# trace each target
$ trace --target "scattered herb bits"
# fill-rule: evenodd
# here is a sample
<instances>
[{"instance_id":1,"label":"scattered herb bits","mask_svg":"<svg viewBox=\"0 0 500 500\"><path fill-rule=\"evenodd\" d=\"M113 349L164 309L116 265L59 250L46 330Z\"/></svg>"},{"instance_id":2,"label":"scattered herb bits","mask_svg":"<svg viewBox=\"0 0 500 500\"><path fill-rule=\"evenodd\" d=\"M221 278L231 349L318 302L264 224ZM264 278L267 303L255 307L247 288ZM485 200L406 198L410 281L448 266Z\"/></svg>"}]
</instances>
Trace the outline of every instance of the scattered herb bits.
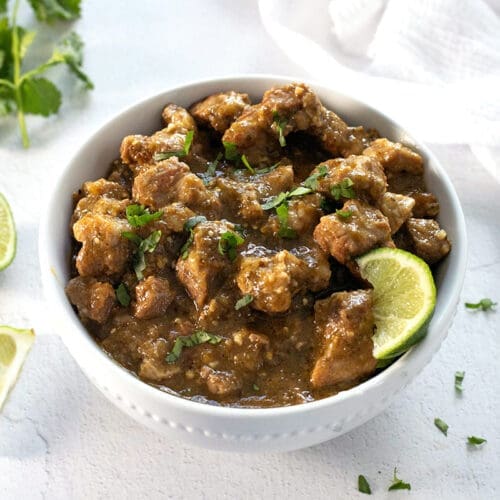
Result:
<instances>
[{"instance_id":1,"label":"scattered herb bits","mask_svg":"<svg viewBox=\"0 0 500 500\"><path fill-rule=\"evenodd\" d=\"M154 155L154 161L161 161L169 158L174 156L179 157L184 157L188 155L194 138L194 131L190 129L190 131L186 133L184 145L182 150L169 151L156 153Z\"/></svg>"},{"instance_id":2,"label":"scattered herb bits","mask_svg":"<svg viewBox=\"0 0 500 500\"><path fill-rule=\"evenodd\" d=\"M125 284L123 282L118 285L115 291L116 297L121 306L126 307L128 307L130 303L131 299L127 288Z\"/></svg>"},{"instance_id":3,"label":"scattered herb bits","mask_svg":"<svg viewBox=\"0 0 500 500\"><path fill-rule=\"evenodd\" d=\"M255 173L255 171L248 161L247 157L243 154L241 157L241 160L243 164L248 171L253 174Z\"/></svg>"},{"instance_id":4,"label":"scattered herb bits","mask_svg":"<svg viewBox=\"0 0 500 500\"><path fill-rule=\"evenodd\" d=\"M180 255L183 260L187 259L189 252L189 250L193 242L194 238L194 234L193 230L196 225L203 222L206 222L207 220L205 216L195 216L190 218L185 222L184 227L184 231L188 232L189 234L188 238L180 250Z\"/></svg>"},{"instance_id":5,"label":"scattered herb bits","mask_svg":"<svg viewBox=\"0 0 500 500\"><path fill-rule=\"evenodd\" d=\"M318 186L318 180L324 177L328 174L328 168L326 165L322 165L318 167L318 171L307 178L306 178L302 184L307 188L311 189L312 190L317 190Z\"/></svg>"},{"instance_id":6,"label":"scattered herb bits","mask_svg":"<svg viewBox=\"0 0 500 500\"><path fill-rule=\"evenodd\" d=\"M126 212L127 220L132 227L141 227L149 223L160 219L163 214L163 211L159 211L151 213L148 208L145 208L144 205L133 204L126 207Z\"/></svg>"},{"instance_id":7,"label":"scattered herb bits","mask_svg":"<svg viewBox=\"0 0 500 500\"><path fill-rule=\"evenodd\" d=\"M237 161L240 159L240 155L238 151L237 147L235 143L229 142L224 141L223 144L225 151L225 152L224 156L226 160L231 161Z\"/></svg>"},{"instance_id":8,"label":"scattered herb bits","mask_svg":"<svg viewBox=\"0 0 500 500\"><path fill-rule=\"evenodd\" d=\"M347 210L337 209L335 213L340 217L344 219L345 219L349 218L352 214L353 213L351 210Z\"/></svg>"},{"instance_id":9,"label":"scattered herb bits","mask_svg":"<svg viewBox=\"0 0 500 500\"><path fill-rule=\"evenodd\" d=\"M237 257L237 247L243 244L245 240L241 235L235 232L229 231L225 231L220 237L218 245L218 252L222 255L227 255L230 261L234 261Z\"/></svg>"},{"instance_id":10,"label":"scattered herb bits","mask_svg":"<svg viewBox=\"0 0 500 500\"><path fill-rule=\"evenodd\" d=\"M358 490L363 493L371 495L371 489L369 484L365 477L363 475L359 475L358 478Z\"/></svg>"},{"instance_id":11,"label":"scattered herb bits","mask_svg":"<svg viewBox=\"0 0 500 500\"><path fill-rule=\"evenodd\" d=\"M402 489L411 490L411 486L410 483L407 483L397 477L397 468L395 468L394 471L392 484L389 486L388 491L399 490L404 490Z\"/></svg>"},{"instance_id":12,"label":"scattered herb bits","mask_svg":"<svg viewBox=\"0 0 500 500\"><path fill-rule=\"evenodd\" d=\"M485 311L487 311L491 310L496 307L497 303L493 302L490 298L484 298L479 301L480 302L474 303L465 303L465 307L469 309Z\"/></svg>"},{"instance_id":13,"label":"scattered herb bits","mask_svg":"<svg viewBox=\"0 0 500 500\"><path fill-rule=\"evenodd\" d=\"M475 436L471 436L467 437L467 442L469 445L476 446L482 445L482 444L487 442L488 441L484 438L479 437Z\"/></svg>"},{"instance_id":14,"label":"scattered herb bits","mask_svg":"<svg viewBox=\"0 0 500 500\"><path fill-rule=\"evenodd\" d=\"M273 111L273 121L276 126L278 130L278 135L279 143L281 147L285 147L286 145L286 139L284 134L284 130L288 122L289 121L285 118L281 117L277 111Z\"/></svg>"},{"instance_id":15,"label":"scattered herb bits","mask_svg":"<svg viewBox=\"0 0 500 500\"><path fill-rule=\"evenodd\" d=\"M238 300L235 305L235 310L239 310L244 307L245 307L251 303L254 299L254 297L250 294L246 294Z\"/></svg>"},{"instance_id":16,"label":"scattered herb bits","mask_svg":"<svg viewBox=\"0 0 500 500\"><path fill-rule=\"evenodd\" d=\"M349 178L345 178L339 183L334 185L331 189L331 194L334 199L338 201L343 198L351 199L357 197L353 187L354 185L353 181Z\"/></svg>"},{"instance_id":17,"label":"scattered herb bits","mask_svg":"<svg viewBox=\"0 0 500 500\"><path fill-rule=\"evenodd\" d=\"M462 384L465 376L465 372L463 371L456 371L455 374L455 389L456 391L461 393L463 391L463 387Z\"/></svg>"},{"instance_id":18,"label":"scattered herb bits","mask_svg":"<svg viewBox=\"0 0 500 500\"><path fill-rule=\"evenodd\" d=\"M166 355L166 362L170 364L176 362L179 358L182 352L185 347L191 347L205 343L209 343L215 345L220 343L223 339L222 337L210 333L203 330L198 330L188 336L180 336L176 338L172 350Z\"/></svg>"},{"instance_id":19,"label":"scattered herb bits","mask_svg":"<svg viewBox=\"0 0 500 500\"><path fill-rule=\"evenodd\" d=\"M143 272L146 267L145 258L145 253L147 252L152 253L156 248L161 238L162 233L159 229L151 233L147 238L143 239L138 235L132 232L122 232L122 236L134 243L136 246L136 250L134 254L133 263L135 273L138 280L144 279Z\"/></svg>"},{"instance_id":20,"label":"scattered herb bits","mask_svg":"<svg viewBox=\"0 0 500 500\"><path fill-rule=\"evenodd\" d=\"M434 421L435 426L446 436L447 436L447 432L449 427L443 420L439 418L435 418Z\"/></svg>"}]
</instances>

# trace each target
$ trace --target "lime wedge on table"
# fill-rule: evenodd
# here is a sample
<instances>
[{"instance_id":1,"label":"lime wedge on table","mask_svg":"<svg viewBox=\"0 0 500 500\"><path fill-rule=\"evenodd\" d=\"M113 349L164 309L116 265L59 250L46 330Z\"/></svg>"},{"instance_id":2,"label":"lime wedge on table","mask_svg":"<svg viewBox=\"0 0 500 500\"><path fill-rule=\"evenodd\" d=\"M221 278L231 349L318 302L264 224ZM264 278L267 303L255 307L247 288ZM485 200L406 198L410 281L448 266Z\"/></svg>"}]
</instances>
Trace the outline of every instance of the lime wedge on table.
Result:
<instances>
[{"instance_id":1,"label":"lime wedge on table","mask_svg":"<svg viewBox=\"0 0 500 500\"><path fill-rule=\"evenodd\" d=\"M356 260L359 266L362 277L372 284L374 296L374 313L376 332L373 337L374 347L373 355L377 359L387 359L400 355L424 337L435 307L436 299L436 289L430 268L423 260L408 252L399 249L382 248L371 251Z\"/></svg>"},{"instance_id":2,"label":"lime wedge on table","mask_svg":"<svg viewBox=\"0 0 500 500\"><path fill-rule=\"evenodd\" d=\"M8 326L0 326L0 409L1 409L10 391L14 385L17 379L27 355L34 341L34 334L33 330L16 329Z\"/></svg>"},{"instance_id":3,"label":"lime wedge on table","mask_svg":"<svg viewBox=\"0 0 500 500\"><path fill-rule=\"evenodd\" d=\"M16 249L16 234L14 222L10 208L4 196L0 192L0 271L6 268L12 261L15 255Z\"/></svg>"}]
</instances>

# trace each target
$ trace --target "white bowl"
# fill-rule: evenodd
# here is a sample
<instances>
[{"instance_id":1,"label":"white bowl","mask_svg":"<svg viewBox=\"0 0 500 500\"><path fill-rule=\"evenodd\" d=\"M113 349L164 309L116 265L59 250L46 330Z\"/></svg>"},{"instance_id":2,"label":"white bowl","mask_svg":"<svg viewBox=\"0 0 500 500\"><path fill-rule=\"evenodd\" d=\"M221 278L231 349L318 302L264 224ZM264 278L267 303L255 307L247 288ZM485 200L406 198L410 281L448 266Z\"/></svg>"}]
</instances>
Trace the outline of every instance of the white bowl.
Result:
<instances>
[{"instance_id":1,"label":"white bowl","mask_svg":"<svg viewBox=\"0 0 500 500\"><path fill-rule=\"evenodd\" d=\"M110 401L141 423L172 438L208 448L239 451L271 451L299 449L332 439L362 424L384 410L390 402L426 365L440 346L455 315L464 277L466 262L466 235L464 219L457 195L445 171L431 152L385 115L367 105L325 86L309 83L324 104L334 110L350 124L376 128L384 136L410 145L418 150L425 159L427 185L438 198L441 205L440 222L447 232L453 245L452 252L439 267L436 276L438 291L437 305L426 338L384 371L356 387L319 401L288 407L265 409L240 409L214 406L191 401L168 394L144 383L116 363L101 350L82 325L65 295L64 287L68 279L70 247L69 223L72 210L72 194L85 181L102 177L107 171L110 162L118 156L120 143L124 136L135 133L147 134L159 128L161 107L170 102L185 106L212 93L232 89L248 93L255 102L273 85L289 83L294 79L276 76L256 75L212 79L174 88L136 104L115 117L94 134L78 152L57 181L41 224L39 247L42 277L47 300L65 344L88 377Z\"/></svg>"}]
</instances>

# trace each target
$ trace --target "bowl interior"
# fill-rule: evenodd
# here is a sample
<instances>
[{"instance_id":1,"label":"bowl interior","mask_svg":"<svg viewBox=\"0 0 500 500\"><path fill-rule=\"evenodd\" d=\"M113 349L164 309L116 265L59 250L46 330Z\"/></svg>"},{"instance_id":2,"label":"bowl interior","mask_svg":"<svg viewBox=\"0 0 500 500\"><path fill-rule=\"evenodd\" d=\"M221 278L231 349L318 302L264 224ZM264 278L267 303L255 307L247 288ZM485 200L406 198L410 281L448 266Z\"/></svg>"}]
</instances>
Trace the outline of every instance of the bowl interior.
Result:
<instances>
[{"instance_id":1,"label":"bowl interior","mask_svg":"<svg viewBox=\"0 0 500 500\"><path fill-rule=\"evenodd\" d=\"M247 92L254 102L260 99L264 91L275 85L287 83L294 79L271 76L243 76L242 77L215 79L188 85L171 90L145 100L129 108L107 123L88 140L64 170L56 184L41 225L40 236L40 254L43 280L48 298L75 328L66 335L80 335L94 345L93 349L103 354L84 329L65 296L64 288L69 276L70 234L69 225L72 209L72 193L79 189L83 182L105 176L111 162L119 156L119 149L123 137L130 134L149 134L161 127L161 111L164 105L170 102L186 106L212 93L228 90ZM426 167L425 176L427 186L438 197L441 207L439 221L446 230L453 245L452 252L437 268L435 275L438 292L437 306L426 338L386 370L361 385L369 384L404 369L405 363L415 363L423 366L430 356L425 351L435 351L446 335L445 326L457 303L465 270L466 248L464 219L457 196L448 177L431 152L386 116L367 105L324 86L311 83L311 87L316 91L325 106L332 109L351 125L362 125L368 128L376 128L384 137L413 146L423 155ZM356 391L357 387L326 399L341 399ZM326 400L320 400L303 406L320 404ZM214 411L234 409L212 407ZM163 397L170 398L174 397L157 391ZM254 409L245 412L271 411ZM188 404L201 405L188 400ZM108 363L116 364L106 357Z\"/></svg>"}]
</instances>

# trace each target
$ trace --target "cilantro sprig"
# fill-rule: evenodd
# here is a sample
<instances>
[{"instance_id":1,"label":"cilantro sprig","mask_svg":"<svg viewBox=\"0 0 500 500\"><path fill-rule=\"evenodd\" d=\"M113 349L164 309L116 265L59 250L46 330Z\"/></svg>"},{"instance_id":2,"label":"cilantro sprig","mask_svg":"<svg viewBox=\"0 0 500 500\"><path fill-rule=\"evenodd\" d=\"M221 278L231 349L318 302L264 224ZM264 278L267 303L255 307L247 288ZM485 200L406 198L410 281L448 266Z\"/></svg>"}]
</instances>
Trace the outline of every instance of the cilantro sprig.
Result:
<instances>
[{"instance_id":1,"label":"cilantro sprig","mask_svg":"<svg viewBox=\"0 0 500 500\"><path fill-rule=\"evenodd\" d=\"M186 133L184 144L182 149L178 150L163 152L159 152L154 154L154 161L161 161L175 156L179 158L184 157L188 155L194 138L194 130L191 130Z\"/></svg>"},{"instance_id":2,"label":"cilantro sprig","mask_svg":"<svg viewBox=\"0 0 500 500\"><path fill-rule=\"evenodd\" d=\"M397 477L397 468L395 468L394 471L392 484L389 486L388 491L399 490L408 489L406 490L411 490L411 486L410 483L407 483Z\"/></svg>"},{"instance_id":3,"label":"cilantro sprig","mask_svg":"<svg viewBox=\"0 0 500 500\"><path fill-rule=\"evenodd\" d=\"M151 253L155 250L160 240L162 233L159 229L151 233L147 238L143 239L135 233L127 231L122 233L122 236L135 244L136 248L133 260L133 265L136 276L138 280L142 280L144 277L143 272L146 267L145 258L145 252Z\"/></svg>"},{"instance_id":4,"label":"cilantro sprig","mask_svg":"<svg viewBox=\"0 0 500 500\"><path fill-rule=\"evenodd\" d=\"M465 307L469 309L487 311L492 310L497 304L490 299L488 298L484 298L479 301L480 302L474 303L470 303L466 302Z\"/></svg>"},{"instance_id":5,"label":"cilantro sprig","mask_svg":"<svg viewBox=\"0 0 500 500\"><path fill-rule=\"evenodd\" d=\"M244 307L245 307L251 303L254 299L253 295L249 294L245 294L236 302L234 308L235 310L239 310Z\"/></svg>"},{"instance_id":6,"label":"cilantro sprig","mask_svg":"<svg viewBox=\"0 0 500 500\"><path fill-rule=\"evenodd\" d=\"M250 173L255 174L256 172L254 168L250 164L245 154L240 154L236 144L228 141L223 141L224 150L225 150L224 156L226 160L235 162L236 164L241 162Z\"/></svg>"},{"instance_id":7,"label":"cilantro sprig","mask_svg":"<svg viewBox=\"0 0 500 500\"><path fill-rule=\"evenodd\" d=\"M328 168L326 165L322 165L318 167L318 171L314 173L307 178L306 178L302 184L306 187L311 189L312 190L317 190L318 186L318 180L327 176L328 172Z\"/></svg>"},{"instance_id":8,"label":"cilantro sprig","mask_svg":"<svg viewBox=\"0 0 500 500\"><path fill-rule=\"evenodd\" d=\"M218 245L218 252L222 255L227 255L230 261L234 261L237 257L237 247L243 244L245 240L239 233L231 231L225 231L220 237Z\"/></svg>"},{"instance_id":9,"label":"cilantro sprig","mask_svg":"<svg viewBox=\"0 0 500 500\"><path fill-rule=\"evenodd\" d=\"M197 224L208 221L205 216L200 215L198 216L194 216L190 218L185 222L184 227L184 231L188 232L189 235L188 238L181 248L180 251L181 259L186 260L189 254L189 250L194 240L194 229Z\"/></svg>"},{"instance_id":10,"label":"cilantro sprig","mask_svg":"<svg viewBox=\"0 0 500 500\"><path fill-rule=\"evenodd\" d=\"M162 210L151 213L148 208L145 208L144 205L133 204L126 207L126 216L129 223L132 227L141 227L149 223L160 219L163 214Z\"/></svg>"},{"instance_id":11,"label":"cilantro sprig","mask_svg":"<svg viewBox=\"0 0 500 500\"><path fill-rule=\"evenodd\" d=\"M93 89L93 83L82 70L83 56L83 42L76 33L71 32L56 45L49 59L32 69L22 73L22 64L28 50L35 40L36 31L29 31L17 25L17 17L20 1L14 0L10 21L7 16L0 18L0 117L16 113L23 144L26 149L30 145L26 122L26 114L32 114L47 117L58 112L62 99L61 92L53 82L41 75L54 66L63 64L81 81L86 89ZM29 0L38 20L44 22L51 22L57 20L72 20L79 17L81 0ZM7 6L7 0L0 0L0 14L5 14Z\"/></svg>"},{"instance_id":12,"label":"cilantro sprig","mask_svg":"<svg viewBox=\"0 0 500 500\"><path fill-rule=\"evenodd\" d=\"M205 343L207 343L215 345L220 343L224 339L221 337L202 330L198 330L188 336L180 336L176 338L172 350L167 355L165 359L167 363L171 364L175 362L179 359L182 352L185 347L191 347Z\"/></svg>"},{"instance_id":13,"label":"cilantro sprig","mask_svg":"<svg viewBox=\"0 0 500 500\"><path fill-rule=\"evenodd\" d=\"M342 198L346 198L351 199L356 197L355 191L353 187L354 183L351 179L347 177L340 182L336 184L332 187L330 191L333 198L338 201Z\"/></svg>"}]
</instances>

